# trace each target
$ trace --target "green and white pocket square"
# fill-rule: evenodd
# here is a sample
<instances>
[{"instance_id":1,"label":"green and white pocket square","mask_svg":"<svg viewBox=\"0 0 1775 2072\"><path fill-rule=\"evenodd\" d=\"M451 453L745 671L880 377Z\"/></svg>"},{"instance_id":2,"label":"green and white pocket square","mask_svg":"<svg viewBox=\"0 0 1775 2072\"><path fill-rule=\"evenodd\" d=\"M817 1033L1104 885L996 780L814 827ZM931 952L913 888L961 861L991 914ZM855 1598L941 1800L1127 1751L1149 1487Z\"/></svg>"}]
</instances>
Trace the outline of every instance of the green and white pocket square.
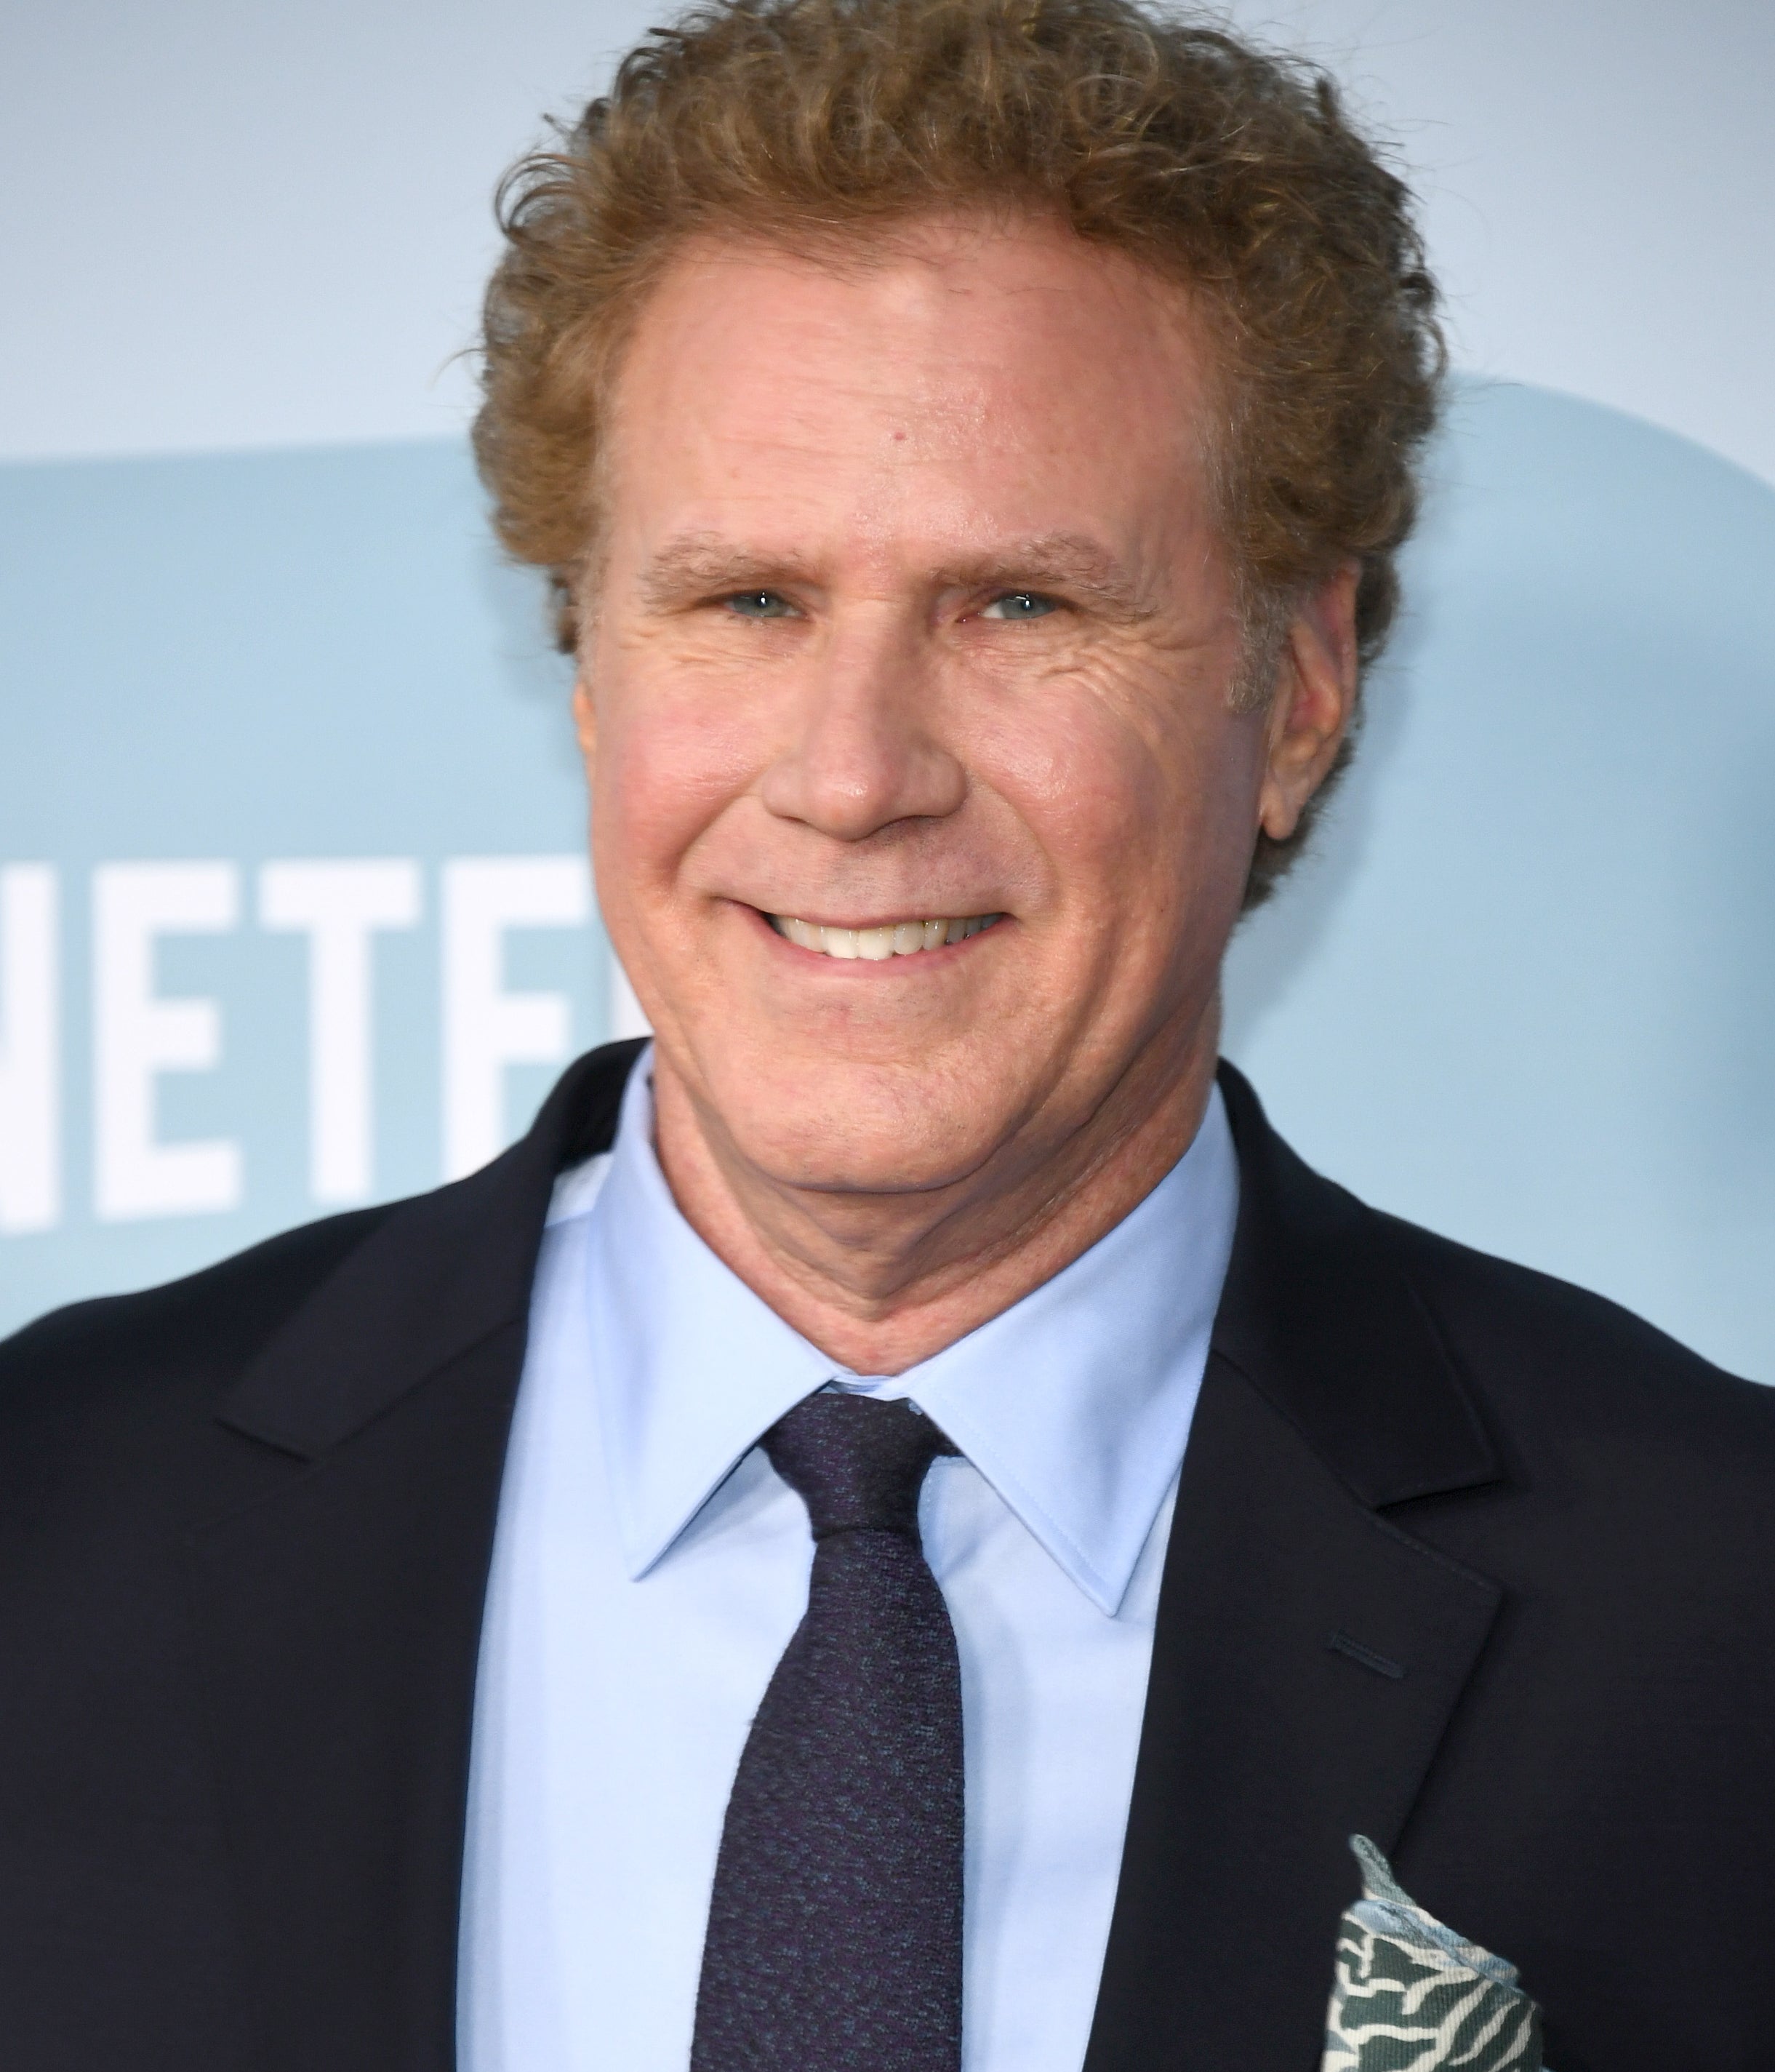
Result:
<instances>
[{"instance_id":1,"label":"green and white pocket square","mask_svg":"<svg viewBox=\"0 0 1775 2072\"><path fill-rule=\"evenodd\" d=\"M1436 2072L1457 2066L1463 2072L1543 2072L1539 2008L1521 1990L1514 1967L1457 1934L1420 1907L1398 1885L1384 1856L1365 1836L1354 1836L1350 1844L1362 1869L1363 1896L1342 1915L1321 2072Z\"/></svg>"}]
</instances>

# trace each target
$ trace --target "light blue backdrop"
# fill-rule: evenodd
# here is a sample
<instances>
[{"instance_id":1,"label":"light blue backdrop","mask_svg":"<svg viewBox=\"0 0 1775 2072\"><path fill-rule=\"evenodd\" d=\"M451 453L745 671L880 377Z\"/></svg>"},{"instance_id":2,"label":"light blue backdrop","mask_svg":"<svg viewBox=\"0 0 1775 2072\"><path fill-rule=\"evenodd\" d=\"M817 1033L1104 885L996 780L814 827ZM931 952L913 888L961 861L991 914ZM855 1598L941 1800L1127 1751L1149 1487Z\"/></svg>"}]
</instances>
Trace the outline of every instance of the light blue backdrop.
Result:
<instances>
[{"instance_id":1,"label":"light blue backdrop","mask_svg":"<svg viewBox=\"0 0 1775 2072\"><path fill-rule=\"evenodd\" d=\"M565 711L565 670L548 650L535 584L496 564L461 449L429 444L284 454L0 469L0 1330L55 1302L180 1272L331 1204L424 1187L523 1125L562 1054L602 1038L614 1009L606 951L582 903L583 806ZM1596 406L1532 390L1465 388L1443 445L1429 517L1409 560L1410 618L1371 691L1367 738L1315 857L1235 945L1226 1041L1303 1152L1379 1204L1612 1293L1740 1371L1775 1380L1775 824L1765 800L1775 751L1775 491L1698 447ZM339 861L396 867L323 880L265 867Z\"/></svg>"}]
</instances>

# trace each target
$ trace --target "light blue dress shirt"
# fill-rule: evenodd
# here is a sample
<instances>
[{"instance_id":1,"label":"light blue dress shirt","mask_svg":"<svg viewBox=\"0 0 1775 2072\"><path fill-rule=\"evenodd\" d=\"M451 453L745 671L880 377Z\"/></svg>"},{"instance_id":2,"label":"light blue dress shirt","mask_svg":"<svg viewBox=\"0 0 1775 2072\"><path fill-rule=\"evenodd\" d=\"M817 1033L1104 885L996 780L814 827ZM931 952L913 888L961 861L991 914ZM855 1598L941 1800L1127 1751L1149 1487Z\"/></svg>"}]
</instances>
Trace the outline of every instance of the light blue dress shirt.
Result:
<instances>
[{"instance_id":1,"label":"light blue dress shirt","mask_svg":"<svg viewBox=\"0 0 1775 2072\"><path fill-rule=\"evenodd\" d=\"M968 1336L891 1381L852 1375L799 1336L712 1253L676 1208L653 1151L651 1076L645 1058L631 1078L614 1148L558 1182L533 1290L530 1338L502 1493L477 1688L462 1924L458 2020L462 2072L685 2072L712 1877L729 1787L754 1712L804 1608L811 1548L805 1509L755 1448L760 1435L805 1395L830 1384L914 1400L962 1450L933 1464L920 1505L924 1547L951 1612L960 1651L966 1753L964 2072L1079 2072L1087 2045L1119 1872L1170 1512L1236 1219L1237 1163L1218 1088L1189 1153L1124 1220L1058 1275Z\"/></svg>"}]
</instances>

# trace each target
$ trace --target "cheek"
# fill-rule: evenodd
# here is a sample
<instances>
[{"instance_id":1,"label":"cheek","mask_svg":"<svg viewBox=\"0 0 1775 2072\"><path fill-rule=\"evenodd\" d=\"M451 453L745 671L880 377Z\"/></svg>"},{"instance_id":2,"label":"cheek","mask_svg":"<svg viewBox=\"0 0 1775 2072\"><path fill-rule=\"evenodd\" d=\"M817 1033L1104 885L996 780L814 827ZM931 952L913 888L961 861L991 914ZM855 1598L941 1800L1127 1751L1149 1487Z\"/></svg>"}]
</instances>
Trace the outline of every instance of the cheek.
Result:
<instances>
[{"instance_id":1,"label":"cheek","mask_svg":"<svg viewBox=\"0 0 1775 2072\"><path fill-rule=\"evenodd\" d=\"M592 783L593 829L601 882L622 881L635 894L658 895L677 877L685 856L757 779L760 753L758 717L729 688L700 685L683 671L630 668L609 670L596 701L597 746Z\"/></svg>"},{"instance_id":2,"label":"cheek","mask_svg":"<svg viewBox=\"0 0 1775 2072\"><path fill-rule=\"evenodd\" d=\"M1254 727L1229 713L1211 688L1164 677L1081 686L1077 679L1053 696L1025 701L1017 726L979 745L989 779L1012 803L1049 857L1064 905L1095 902L1121 912L1123 927L1146 927L1173 914L1179 901L1229 875L1242 882L1255 807L1257 741Z\"/></svg>"}]
</instances>

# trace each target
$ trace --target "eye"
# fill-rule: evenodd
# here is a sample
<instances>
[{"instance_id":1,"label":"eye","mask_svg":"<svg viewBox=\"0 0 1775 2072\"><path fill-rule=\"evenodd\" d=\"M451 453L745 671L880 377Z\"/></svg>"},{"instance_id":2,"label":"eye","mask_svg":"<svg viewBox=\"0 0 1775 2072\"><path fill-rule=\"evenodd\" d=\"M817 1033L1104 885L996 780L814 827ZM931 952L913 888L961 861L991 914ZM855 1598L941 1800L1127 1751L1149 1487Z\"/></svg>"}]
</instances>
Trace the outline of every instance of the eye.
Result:
<instances>
[{"instance_id":1,"label":"eye","mask_svg":"<svg viewBox=\"0 0 1775 2072\"><path fill-rule=\"evenodd\" d=\"M1029 591L1013 591L1001 594L983 608L980 617L1000 622L1025 621L1049 615L1062 609L1058 601L1042 594Z\"/></svg>"},{"instance_id":2,"label":"eye","mask_svg":"<svg viewBox=\"0 0 1775 2072\"><path fill-rule=\"evenodd\" d=\"M761 588L733 594L721 600L725 608L739 616L756 620L779 619L795 615L795 607L780 594Z\"/></svg>"}]
</instances>

